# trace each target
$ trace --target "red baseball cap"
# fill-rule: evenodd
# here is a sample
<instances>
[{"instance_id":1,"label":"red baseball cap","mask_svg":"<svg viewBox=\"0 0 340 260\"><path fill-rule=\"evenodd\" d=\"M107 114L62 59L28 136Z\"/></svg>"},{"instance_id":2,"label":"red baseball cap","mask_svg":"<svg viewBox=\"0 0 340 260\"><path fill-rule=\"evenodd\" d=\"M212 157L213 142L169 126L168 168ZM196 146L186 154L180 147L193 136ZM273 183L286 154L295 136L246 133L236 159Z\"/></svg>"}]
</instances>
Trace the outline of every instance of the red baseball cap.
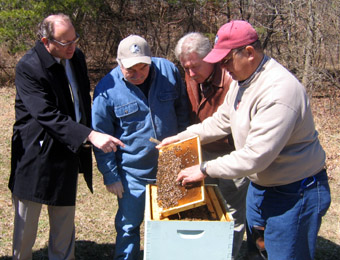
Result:
<instances>
[{"instance_id":1,"label":"red baseball cap","mask_svg":"<svg viewBox=\"0 0 340 260\"><path fill-rule=\"evenodd\" d=\"M240 20L233 20L228 23L224 24L218 31L215 40L214 48L207 55L203 60L209 63L216 63L220 61L233 49L245 46L254 42L258 40L258 36L255 30L248 22Z\"/></svg>"}]
</instances>

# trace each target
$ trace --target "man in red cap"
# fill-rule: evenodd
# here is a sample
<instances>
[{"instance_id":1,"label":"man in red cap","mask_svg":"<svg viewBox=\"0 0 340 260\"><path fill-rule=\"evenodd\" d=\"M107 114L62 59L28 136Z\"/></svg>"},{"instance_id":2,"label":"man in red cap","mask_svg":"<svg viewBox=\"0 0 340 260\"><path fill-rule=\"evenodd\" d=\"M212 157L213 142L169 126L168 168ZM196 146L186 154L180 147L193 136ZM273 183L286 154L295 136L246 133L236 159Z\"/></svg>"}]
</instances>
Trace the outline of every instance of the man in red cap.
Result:
<instances>
[{"instance_id":1,"label":"man in red cap","mask_svg":"<svg viewBox=\"0 0 340 260\"><path fill-rule=\"evenodd\" d=\"M232 80L227 71L222 69L218 63L208 63L202 60L212 49L210 40L202 34L197 32L193 32L185 35L178 41L175 50L176 57L180 62L185 72L185 79L186 87L190 103L190 124L196 124L213 115L224 100ZM209 178L205 179L205 183L210 183L217 184L227 204L230 213L234 220L234 233L233 242L232 259L236 258L240 249L243 240L246 227L245 222L246 213L245 206L246 196L249 182L248 178L243 177L232 180L220 178ZM206 161L211 160L229 153L235 150L232 139L232 135L226 135L225 137L214 142L202 146L202 159Z\"/></svg>"},{"instance_id":2,"label":"man in red cap","mask_svg":"<svg viewBox=\"0 0 340 260\"><path fill-rule=\"evenodd\" d=\"M262 250L265 248L269 259L278 260L294 259L305 260L314 258L316 240L322 219L330 205L330 193L325 165L325 153L319 142L307 94L300 82L285 68L273 59L265 55L255 29L246 21L231 21L220 28L216 37L214 48L203 60L209 63L221 62L221 66L228 71L233 80L224 102L213 116L206 119L200 124L193 125L177 135L164 139L158 147L196 135L200 136L201 143L206 144L232 133L236 150L223 156L182 170L176 179L184 184L199 181L207 177L231 179L247 176L250 180L247 197L247 222L250 234L247 239L254 238L257 242L261 242L261 235L264 235L264 243L257 243L258 248Z\"/></svg>"}]
</instances>

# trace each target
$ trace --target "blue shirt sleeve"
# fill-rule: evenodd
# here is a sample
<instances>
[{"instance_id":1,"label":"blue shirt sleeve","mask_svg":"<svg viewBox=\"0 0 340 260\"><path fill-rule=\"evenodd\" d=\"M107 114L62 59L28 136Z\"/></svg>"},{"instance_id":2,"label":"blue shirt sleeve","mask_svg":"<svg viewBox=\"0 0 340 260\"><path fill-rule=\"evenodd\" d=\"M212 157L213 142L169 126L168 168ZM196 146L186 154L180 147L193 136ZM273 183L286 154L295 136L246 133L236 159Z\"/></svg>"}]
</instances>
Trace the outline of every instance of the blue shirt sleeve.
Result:
<instances>
[{"instance_id":1,"label":"blue shirt sleeve","mask_svg":"<svg viewBox=\"0 0 340 260\"><path fill-rule=\"evenodd\" d=\"M114 136L115 131L114 126L114 118L113 107L108 96L105 91L101 93L95 93L93 102L92 113L92 126L94 130ZM98 169L103 175L105 185L108 185L118 181L120 181L116 160L116 156L115 152L105 153L99 149L94 148L94 153L96 158L97 164Z\"/></svg>"}]
</instances>

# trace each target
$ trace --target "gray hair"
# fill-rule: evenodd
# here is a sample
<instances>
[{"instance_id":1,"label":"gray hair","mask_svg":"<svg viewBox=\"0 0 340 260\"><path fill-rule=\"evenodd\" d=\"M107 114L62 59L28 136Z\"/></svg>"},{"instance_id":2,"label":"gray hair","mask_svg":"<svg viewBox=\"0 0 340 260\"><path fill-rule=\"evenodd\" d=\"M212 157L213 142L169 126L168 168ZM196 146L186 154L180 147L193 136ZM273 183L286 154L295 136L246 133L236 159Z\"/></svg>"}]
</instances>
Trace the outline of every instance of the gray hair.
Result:
<instances>
[{"instance_id":1,"label":"gray hair","mask_svg":"<svg viewBox=\"0 0 340 260\"><path fill-rule=\"evenodd\" d=\"M183 55L187 55L194 52L197 53L200 58L204 58L211 50L211 44L208 38L206 37L201 33L196 32L192 32L183 36L178 42L175 48L175 53L177 60L178 58L179 61L182 56Z\"/></svg>"},{"instance_id":2,"label":"gray hair","mask_svg":"<svg viewBox=\"0 0 340 260\"><path fill-rule=\"evenodd\" d=\"M48 39L53 39L54 37L54 26L56 22L72 23L72 22L69 16L61 13L55 15L51 15L45 18L38 26L38 30L37 35L39 39L45 37Z\"/></svg>"}]
</instances>

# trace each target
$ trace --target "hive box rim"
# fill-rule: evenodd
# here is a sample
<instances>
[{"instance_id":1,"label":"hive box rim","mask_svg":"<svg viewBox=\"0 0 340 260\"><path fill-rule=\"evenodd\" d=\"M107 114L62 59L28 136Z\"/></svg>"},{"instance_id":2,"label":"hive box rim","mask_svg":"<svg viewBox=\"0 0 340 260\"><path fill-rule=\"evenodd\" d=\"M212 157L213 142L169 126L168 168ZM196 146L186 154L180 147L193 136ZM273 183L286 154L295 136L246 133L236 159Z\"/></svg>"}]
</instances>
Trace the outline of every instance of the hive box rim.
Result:
<instances>
[{"instance_id":1,"label":"hive box rim","mask_svg":"<svg viewBox=\"0 0 340 260\"><path fill-rule=\"evenodd\" d=\"M150 184L146 188L144 238L144 260L174 260L172 259L181 260L191 259L200 260L212 259L231 260L234 229L234 221L227 208L226 203L217 186L213 184L207 184L204 186L213 186L221 206L228 216L231 221L226 221L206 220L202 221L198 220L189 221L185 220L155 220L151 219L151 203ZM181 237L188 234L189 239ZM200 231L206 232L201 236ZM189 238L191 234L194 238Z\"/></svg>"}]
</instances>

